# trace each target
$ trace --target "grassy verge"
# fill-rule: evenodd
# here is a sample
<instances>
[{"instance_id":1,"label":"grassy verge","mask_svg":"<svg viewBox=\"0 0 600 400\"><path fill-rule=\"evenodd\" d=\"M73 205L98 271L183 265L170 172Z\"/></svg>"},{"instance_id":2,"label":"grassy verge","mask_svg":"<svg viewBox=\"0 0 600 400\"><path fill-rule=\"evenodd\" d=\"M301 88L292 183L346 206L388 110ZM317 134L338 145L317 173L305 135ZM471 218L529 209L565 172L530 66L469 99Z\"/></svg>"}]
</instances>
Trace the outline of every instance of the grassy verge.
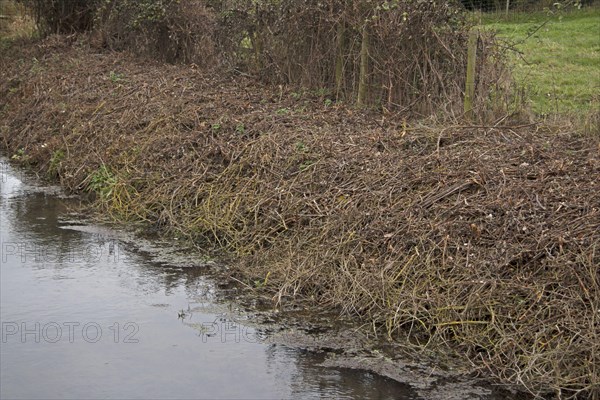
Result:
<instances>
[{"instance_id":1,"label":"grassy verge","mask_svg":"<svg viewBox=\"0 0 600 400\"><path fill-rule=\"evenodd\" d=\"M557 114L572 114L585 115L591 112L598 112L600 104L600 7L566 12L557 12L552 14L541 12L498 14L482 14L481 21L483 26L496 31L499 36L507 40L518 52L513 53L515 79L528 93L533 111L540 115Z\"/></svg>"}]
</instances>

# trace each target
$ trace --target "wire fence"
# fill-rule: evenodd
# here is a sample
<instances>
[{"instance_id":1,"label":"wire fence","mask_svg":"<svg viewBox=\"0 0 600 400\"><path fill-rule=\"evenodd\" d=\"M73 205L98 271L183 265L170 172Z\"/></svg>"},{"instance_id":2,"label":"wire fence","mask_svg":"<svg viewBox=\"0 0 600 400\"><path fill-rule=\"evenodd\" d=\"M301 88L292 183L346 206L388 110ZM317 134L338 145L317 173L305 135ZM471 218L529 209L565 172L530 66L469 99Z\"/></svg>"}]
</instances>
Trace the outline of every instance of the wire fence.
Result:
<instances>
[{"instance_id":1,"label":"wire fence","mask_svg":"<svg viewBox=\"0 0 600 400\"><path fill-rule=\"evenodd\" d=\"M505 17L515 13L549 11L564 9L578 9L592 5L599 2L596 0L533 0L459 0L467 10L491 13L503 14Z\"/></svg>"}]
</instances>

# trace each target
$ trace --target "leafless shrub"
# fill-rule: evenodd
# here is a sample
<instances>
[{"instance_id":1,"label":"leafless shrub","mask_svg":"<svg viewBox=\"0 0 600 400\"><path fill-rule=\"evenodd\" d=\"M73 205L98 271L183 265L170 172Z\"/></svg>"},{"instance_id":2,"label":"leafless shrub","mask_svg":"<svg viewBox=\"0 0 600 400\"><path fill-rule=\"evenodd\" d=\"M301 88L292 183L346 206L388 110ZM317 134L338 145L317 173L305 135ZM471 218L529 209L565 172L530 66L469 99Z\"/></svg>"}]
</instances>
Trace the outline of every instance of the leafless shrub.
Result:
<instances>
[{"instance_id":1,"label":"leafless shrub","mask_svg":"<svg viewBox=\"0 0 600 400\"><path fill-rule=\"evenodd\" d=\"M101 36L104 45L115 50L130 50L136 53L172 63L176 62L195 63L201 65L211 65L214 61L215 50L213 40L213 34L215 27L215 21L213 15L199 2L191 0L166 0L162 1L150 0L108 0L103 2L97 13L97 29Z\"/></svg>"},{"instance_id":2,"label":"leafless shrub","mask_svg":"<svg viewBox=\"0 0 600 400\"><path fill-rule=\"evenodd\" d=\"M39 30L43 35L50 34L58 34L80 32L86 31L92 29L94 14L99 0L17 0L21 3L31 12L35 20Z\"/></svg>"},{"instance_id":3,"label":"leafless shrub","mask_svg":"<svg viewBox=\"0 0 600 400\"><path fill-rule=\"evenodd\" d=\"M209 1L210 6L224 23L218 35L218 41L228 43L227 49L236 53L238 63L247 70L271 82L327 90L329 97L351 101L359 100L362 80L365 84L362 102L390 111L419 115L442 114L460 117L466 72L467 37L471 28L460 5L452 3L423 1L404 1L374 2L362 0L349 1L331 0L324 1L310 0L302 2L286 0L279 2ZM479 43L478 108L489 110L490 92L507 79L501 57L490 34L481 36Z\"/></svg>"}]
</instances>

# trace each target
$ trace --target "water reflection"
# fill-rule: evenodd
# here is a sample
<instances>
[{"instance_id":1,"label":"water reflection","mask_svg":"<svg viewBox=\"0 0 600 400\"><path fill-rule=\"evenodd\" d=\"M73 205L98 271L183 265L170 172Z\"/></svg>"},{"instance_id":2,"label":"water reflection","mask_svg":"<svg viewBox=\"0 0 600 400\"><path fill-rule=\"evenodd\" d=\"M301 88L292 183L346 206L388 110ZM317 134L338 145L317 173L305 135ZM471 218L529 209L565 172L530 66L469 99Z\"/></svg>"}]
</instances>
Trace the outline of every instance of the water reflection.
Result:
<instances>
[{"instance_id":1,"label":"water reflection","mask_svg":"<svg viewBox=\"0 0 600 400\"><path fill-rule=\"evenodd\" d=\"M114 232L100 227L77 227L61 221L75 200L64 199L33 184L25 183L0 159L2 167L0 183L0 305L2 325L2 341L0 345L1 398L319 398L323 397L373 399L412 398L414 394L401 384L365 372L320 367L321 356L270 343L267 333L248 321L232 319L230 307L222 301L214 284L204 276L201 269L170 267L153 262L150 256L135 251ZM180 310L185 310L185 318L177 318Z\"/></svg>"}]
</instances>

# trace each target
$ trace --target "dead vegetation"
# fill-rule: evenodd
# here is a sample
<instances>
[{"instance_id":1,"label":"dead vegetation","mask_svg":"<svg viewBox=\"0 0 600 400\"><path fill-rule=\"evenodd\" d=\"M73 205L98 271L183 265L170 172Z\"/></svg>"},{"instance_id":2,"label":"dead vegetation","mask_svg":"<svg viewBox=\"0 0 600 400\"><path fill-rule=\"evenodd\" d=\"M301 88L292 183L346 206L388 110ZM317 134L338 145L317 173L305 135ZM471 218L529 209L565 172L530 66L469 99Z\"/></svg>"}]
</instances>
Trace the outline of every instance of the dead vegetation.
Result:
<instances>
[{"instance_id":1,"label":"dead vegetation","mask_svg":"<svg viewBox=\"0 0 600 400\"><path fill-rule=\"evenodd\" d=\"M117 51L127 50L144 57L174 63L192 63L204 68L213 67L229 72L233 71L258 77L264 82L318 90L328 94L331 99L410 116L435 116L448 119L462 116L466 74L467 38L473 25L459 2L408 1L400 0L374 2L370 0L310 0L306 1L192 0L19 0L34 15L41 34L91 31L97 45ZM506 90L510 82L500 49L491 33L479 33L477 43L477 74L474 104L479 119L490 120L498 112L514 111L514 100Z\"/></svg>"},{"instance_id":2,"label":"dead vegetation","mask_svg":"<svg viewBox=\"0 0 600 400\"><path fill-rule=\"evenodd\" d=\"M201 245L211 244L235 254L239 279L272 292L275 303L303 295L324 307L338 308L371 325L378 334L432 348L444 344L468 358L476 369L491 372L503 382L520 385L535 394L555 393L559 398L597 396L600 382L600 182L600 144L597 136L585 137L532 124L498 121L494 126L423 126L333 103L321 93L269 88L247 78L209 74L194 67L137 62L123 54L101 54L79 38L54 36L34 45L14 46L3 51L0 66L4 72L0 85L0 143L14 158L58 179L73 191L93 190L102 209L121 220L144 220L162 229L182 232Z\"/></svg>"},{"instance_id":3,"label":"dead vegetation","mask_svg":"<svg viewBox=\"0 0 600 400\"><path fill-rule=\"evenodd\" d=\"M180 62L187 63L193 63L203 67L214 66L217 62L214 33L218 22L216 16L206 8L202 1L192 0L164 1L131 1L127 0L111 1L102 2L96 13L96 28L94 33L101 41L102 45L114 50L128 50L140 56L157 59L170 63Z\"/></svg>"}]
</instances>

